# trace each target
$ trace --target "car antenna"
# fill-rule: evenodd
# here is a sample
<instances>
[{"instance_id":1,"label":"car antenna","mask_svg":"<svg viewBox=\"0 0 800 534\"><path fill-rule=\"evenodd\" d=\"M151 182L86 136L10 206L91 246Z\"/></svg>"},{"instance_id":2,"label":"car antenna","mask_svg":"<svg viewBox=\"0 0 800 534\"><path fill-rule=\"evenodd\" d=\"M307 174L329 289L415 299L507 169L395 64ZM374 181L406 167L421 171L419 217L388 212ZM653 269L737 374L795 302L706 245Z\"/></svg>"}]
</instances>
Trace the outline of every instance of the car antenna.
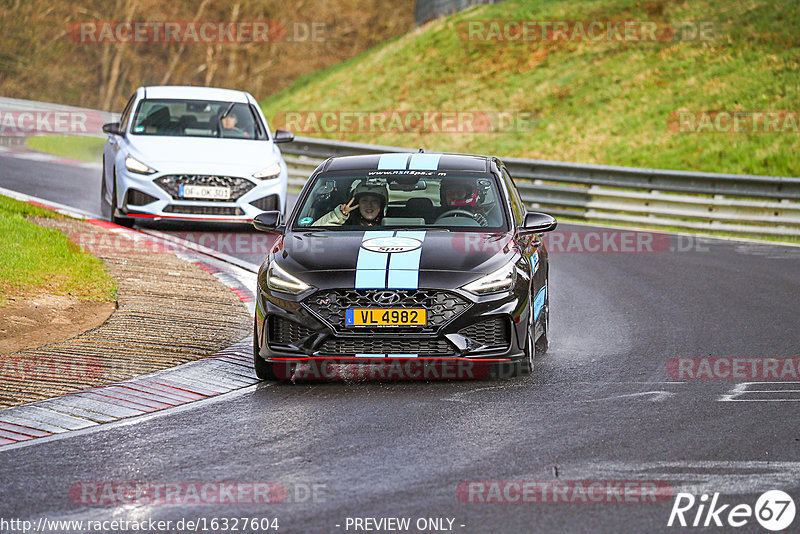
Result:
<instances>
[{"instance_id":1,"label":"car antenna","mask_svg":"<svg viewBox=\"0 0 800 534\"><path fill-rule=\"evenodd\" d=\"M419 148L418 153L424 153L424 149L423 148Z\"/></svg>"}]
</instances>

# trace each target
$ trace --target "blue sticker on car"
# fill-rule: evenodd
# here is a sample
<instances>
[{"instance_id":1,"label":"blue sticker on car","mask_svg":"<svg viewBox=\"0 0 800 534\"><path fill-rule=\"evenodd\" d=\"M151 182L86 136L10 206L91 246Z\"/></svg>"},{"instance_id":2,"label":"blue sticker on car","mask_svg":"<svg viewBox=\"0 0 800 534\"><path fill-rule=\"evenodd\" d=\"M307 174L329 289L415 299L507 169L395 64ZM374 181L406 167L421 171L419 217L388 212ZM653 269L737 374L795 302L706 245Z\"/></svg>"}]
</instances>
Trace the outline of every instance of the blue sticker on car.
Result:
<instances>
[{"instance_id":1,"label":"blue sticker on car","mask_svg":"<svg viewBox=\"0 0 800 534\"><path fill-rule=\"evenodd\" d=\"M422 251L422 247L407 252L391 253L389 263L389 269L387 283L387 288L394 289L417 289L419 280L419 269ZM424 242L426 231L396 231L396 237L416 239L421 242Z\"/></svg>"},{"instance_id":2,"label":"blue sticker on car","mask_svg":"<svg viewBox=\"0 0 800 534\"><path fill-rule=\"evenodd\" d=\"M539 290L534 300L534 321L536 321L539 315L544 307L546 296L546 291L547 287L546 284Z\"/></svg>"},{"instance_id":3,"label":"blue sticker on car","mask_svg":"<svg viewBox=\"0 0 800 534\"><path fill-rule=\"evenodd\" d=\"M305 218L301 218L298 222L299 225L307 225L312 223L313 222L313 218L311 217L303 217Z\"/></svg>"},{"instance_id":4,"label":"blue sticker on car","mask_svg":"<svg viewBox=\"0 0 800 534\"><path fill-rule=\"evenodd\" d=\"M364 233L362 240L363 246L359 248L356 264L355 289L417 289L419 282L419 271L422 249L419 245L425 240L426 231L371 231ZM364 244L369 240L386 239L386 251L369 250L365 247L370 246L374 243ZM419 242L415 249L404 251L391 251L391 238L398 238L398 248L411 248L409 242L413 244L415 240Z\"/></svg>"},{"instance_id":5,"label":"blue sticker on car","mask_svg":"<svg viewBox=\"0 0 800 534\"><path fill-rule=\"evenodd\" d=\"M409 154L387 154L383 155L379 158L377 170L403 170L407 169Z\"/></svg>"},{"instance_id":6,"label":"blue sticker on car","mask_svg":"<svg viewBox=\"0 0 800 534\"><path fill-rule=\"evenodd\" d=\"M386 280L386 271L388 260L388 254L371 251L359 246L356 262L355 289L385 288ZM394 233L393 231L370 231L363 234L362 242L377 238L392 237Z\"/></svg>"},{"instance_id":7,"label":"blue sticker on car","mask_svg":"<svg viewBox=\"0 0 800 534\"><path fill-rule=\"evenodd\" d=\"M409 165L409 170L437 170L441 156L441 154L423 154L416 154L412 155Z\"/></svg>"}]
</instances>

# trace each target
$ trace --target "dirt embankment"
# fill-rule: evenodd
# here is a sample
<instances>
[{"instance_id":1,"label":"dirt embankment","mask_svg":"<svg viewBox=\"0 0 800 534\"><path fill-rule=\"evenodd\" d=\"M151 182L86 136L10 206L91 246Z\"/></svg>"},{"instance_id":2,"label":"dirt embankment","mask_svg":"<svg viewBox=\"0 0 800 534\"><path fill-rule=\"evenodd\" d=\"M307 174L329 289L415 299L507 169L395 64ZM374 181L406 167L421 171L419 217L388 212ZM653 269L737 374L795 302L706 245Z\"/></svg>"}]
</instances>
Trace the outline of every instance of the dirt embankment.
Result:
<instances>
[{"instance_id":1,"label":"dirt embankment","mask_svg":"<svg viewBox=\"0 0 800 534\"><path fill-rule=\"evenodd\" d=\"M0 354L6 354L65 340L103 324L116 308L115 303L86 301L67 296L46 294L32 297L13 299L5 306L0 309Z\"/></svg>"}]
</instances>

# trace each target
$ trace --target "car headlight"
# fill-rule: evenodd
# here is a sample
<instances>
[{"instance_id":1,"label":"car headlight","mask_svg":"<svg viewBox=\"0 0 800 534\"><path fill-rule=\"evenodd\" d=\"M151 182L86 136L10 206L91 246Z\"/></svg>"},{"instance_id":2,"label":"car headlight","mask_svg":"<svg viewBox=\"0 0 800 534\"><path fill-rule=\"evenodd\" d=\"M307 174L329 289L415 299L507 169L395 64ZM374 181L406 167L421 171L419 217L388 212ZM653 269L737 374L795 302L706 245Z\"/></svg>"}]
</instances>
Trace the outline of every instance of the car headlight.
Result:
<instances>
[{"instance_id":1,"label":"car headlight","mask_svg":"<svg viewBox=\"0 0 800 534\"><path fill-rule=\"evenodd\" d=\"M270 264L267 271L267 284L268 288L280 291L294 294L298 294L312 287L286 271L273 261Z\"/></svg>"},{"instance_id":2,"label":"car headlight","mask_svg":"<svg viewBox=\"0 0 800 534\"><path fill-rule=\"evenodd\" d=\"M515 261L512 260L495 271L477 280L463 286L463 289L477 295L481 295L503 291L506 291L512 288L515 282L516 274L516 268Z\"/></svg>"},{"instance_id":3,"label":"car headlight","mask_svg":"<svg viewBox=\"0 0 800 534\"><path fill-rule=\"evenodd\" d=\"M276 162L264 169L260 171L253 174L252 177L258 179L263 180L277 178L281 171L280 164Z\"/></svg>"},{"instance_id":4,"label":"car headlight","mask_svg":"<svg viewBox=\"0 0 800 534\"><path fill-rule=\"evenodd\" d=\"M125 166L128 171L140 174L148 175L158 172L154 169L136 159L131 156L127 156L125 160Z\"/></svg>"}]
</instances>

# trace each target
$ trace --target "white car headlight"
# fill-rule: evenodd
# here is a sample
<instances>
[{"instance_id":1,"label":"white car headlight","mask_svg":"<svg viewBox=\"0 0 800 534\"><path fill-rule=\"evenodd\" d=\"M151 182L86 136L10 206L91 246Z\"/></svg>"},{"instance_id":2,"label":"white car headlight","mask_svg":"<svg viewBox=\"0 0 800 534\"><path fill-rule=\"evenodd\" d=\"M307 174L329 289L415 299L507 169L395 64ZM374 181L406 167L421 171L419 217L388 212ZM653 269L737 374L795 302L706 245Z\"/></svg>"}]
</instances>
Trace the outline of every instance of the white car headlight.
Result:
<instances>
[{"instance_id":1,"label":"white car headlight","mask_svg":"<svg viewBox=\"0 0 800 534\"><path fill-rule=\"evenodd\" d=\"M281 171L280 164L276 162L264 169L260 171L253 174L252 177L258 179L262 180L271 179L277 178Z\"/></svg>"},{"instance_id":2,"label":"white car headlight","mask_svg":"<svg viewBox=\"0 0 800 534\"><path fill-rule=\"evenodd\" d=\"M277 290L294 294L298 294L312 287L286 271L273 261L268 268L267 273L267 286L271 289Z\"/></svg>"},{"instance_id":3,"label":"white car headlight","mask_svg":"<svg viewBox=\"0 0 800 534\"><path fill-rule=\"evenodd\" d=\"M125 166L128 171L140 174L144 174L146 175L153 174L157 172L156 170L143 163L129 155L125 160Z\"/></svg>"},{"instance_id":4,"label":"white car headlight","mask_svg":"<svg viewBox=\"0 0 800 534\"><path fill-rule=\"evenodd\" d=\"M495 271L477 280L463 286L463 289L477 295L481 295L503 291L506 291L512 288L515 282L516 274L516 268L515 261L512 260Z\"/></svg>"}]
</instances>

